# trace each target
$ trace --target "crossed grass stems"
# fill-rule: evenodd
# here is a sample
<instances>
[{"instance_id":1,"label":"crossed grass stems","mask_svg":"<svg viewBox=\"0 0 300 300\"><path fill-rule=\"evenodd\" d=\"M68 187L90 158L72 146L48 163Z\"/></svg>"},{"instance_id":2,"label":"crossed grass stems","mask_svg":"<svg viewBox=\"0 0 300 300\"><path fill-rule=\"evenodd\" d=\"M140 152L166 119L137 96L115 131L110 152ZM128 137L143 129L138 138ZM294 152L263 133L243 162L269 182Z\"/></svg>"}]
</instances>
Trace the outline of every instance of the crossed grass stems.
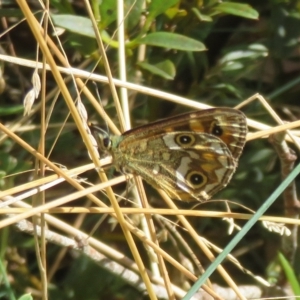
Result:
<instances>
[{"instance_id":1,"label":"crossed grass stems","mask_svg":"<svg viewBox=\"0 0 300 300\"><path fill-rule=\"evenodd\" d=\"M30 208L20 201L21 197L26 198L52 186L59 184L62 180L66 180L75 186L80 190L82 188L79 184L81 179L75 177L83 172L94 168L93 164L76 168L77 169L66 170L50 163L43 155L37 156L35 149L30 148L23 140L18 140L22 147L37 157L37 160L44 162L48 167L51 166L50 170L54 170L56 174L61 175L58 180L56 175L49 176L39 180L35 180L27 184L2 192L1 200L10 201L11 205L20 206L22 213L18 215L10 215L9 218L0 223L3 227L13 223L20 226L20 230L28 230L28 233L40 236L39 230L40 226L35 226L36 230L33 230L32 223L28 222L24 223L26 218L34 215L38 216L41 212L53 212L58 211L62 213L77 212L83 212L87 213L91 211L100 212L99 207L93 209L91 208L80 207L73 208L61 207L54 209L57 206L66 204L75 199L81 197L86 193L90 199L94 201L97 205L102 206L101 202L93 196L89 194L93 188L100 190L108 186L112 186L117 183L122 182L128 179L123 176L108 181L103 184L98 185L73 194L66 197L60 198L50 203L40 205L34 208ZM47 214L42 214L41 218L65 233L72 236L77 237L76 241L67 239L57 234L51 237L51 232L43 227L46 234L42 241L54 242L62 246L62 250L60 254L61 258L56 260L57 264L52 267L48 273L49 282L54 273L68 246L79 250L85 253L91 257L96 257L95 252L87 244L95 247L98 251L98 258L101 262L101 253L106 254L109 259L120 263L120 274L125 274L123 266L126 266L126 271L133 270L136 274L142 274L141 270L134 263L122 260L123 255L112 249L107 250L107 245L104 245L76 229L80 227L82 215L77 219L76 225L71 226ZM144 243L147 247L151 263L150 266L152 271L155 275L159 275L157 264L154 258L157 252L160 259L161 255L164 259L168 260L184 274L188 279L195 280L194 274L188 270L184 269L181 265L169 258L167 253L163 252L154 242L150 243L149 240L155 240L154 232L147 233L148 226L143 227L144 232L146 232L147 240L144 239L144 234L136 227L131 225L130 220L126 220L126 224L122 218L120 220L120 213L117 217L118 222L123 226L128 226ZM300 126L295 122L279 126L271 129L263 124L259 124L251 120L248 120L248 125L261 131L249 135L248 140L257 138L284 130L294 128ZM141 87L137 87L137 91L154 95L166 100L177 102L195 109L203 109L208 106L185 99L164 93ZM168 291L168 295L171 300L173 294L181 298L185 292L175 286L170 286L170 281L168 278L167 273L162 270L161 274L165 280L158 282L156 278L151 277L152 285L147 284L146 279L145 282L149 293L161 284L165 285ZM181 216L190 214L193 215L204 216L201 211L194 211L184 212L174 208L168 210L170 214L177 215L181 218L181 223L184 229L188 231L193 237L196 242L206 254L205 245L201 244L200 238L189 225L189 223ZM9 128L13 132L18 129L24 129L23 124L30 119L32 115L40 109L39 105L30 110L29 114ZM119 134L119 131L101 109L97 103L93 103L103 119L107 119L111 132L115 134ZM129 213L133 214L137 212L145 216L146 221L149 220L145 209L131 209L127 210L117 207L119 212ZM60 56L60 51L56 49L54 44L51 44L51 38L48 38L49 46L53 52L61 61L63 65L69 67L64 58ZM222 275L227 283L235 290L241 300L246 298L239 292L237 288L232 282L231 278L223 272ZM280 145L277 151L282 154L278 157L286 157L287 152L285 150L284 142L279 143L275 141L275 144ZM77 75L95 80L108 80L104 78L94 78L94 75L86 74L79 70ZM86 93L88 92L83 85L81 85L80 79L72 77L72 80L78 84L74 85ZM292 163L281 159L282 169L286 171L292 167ZM76 125L82 133L85 129L82 120L75 117ZM9 131L5 131L7 136L3 135L0 139L2 141L9 136L17 141L17 138ZM230 217L231 230L235 226L232 214L227 214L222 212L222 216L226 216ZM42 35L38 32L34 32L37 40L42 47ZM259 95L255 95L248 100L249 102L256 97L266 105L268 103ZM25 16L28 22L33 22L33 16L27 13L23 10ZM298 145L297 132L293 132L296 148ZM174 227L169 228L170 222L164 222L164 226L171 231ZM207 286L205 289L214 296L218 296ZM141 198L145 207L147 204L144 193ZM285 227L273 225L277 231L285 231L280 229ZM8 213L19 213L19 211L9 208ZM160 213L159 209L152 212L156 218ZM103 213L113 213L113 209L107 210L102 209ZM123 83L124 88L132 88L131 84ZM93 148L87 143L89 153L93 153ZM195 259L195 265L199 267L201 274L201 265ZM53 94L50 93L47 98L52 99L56 91L53 91ZM94 102L98 102L92 97L88 97L89 101ZM280 218L273 218L271 220L280 222ZM208 254L210 260L214 259L214 255ZM22 9L25 4L19 1L19 4ZM101 160L104 166L109 160ZM121 120L122 113L118 110L118 115ZM180 235L177 240L181 240L184 245L184 241ZM124 276L124 279L129 281L130 276ZM72 99L67 99L64 94L65 101L72 101ZM233 216L234 218L241 217L241 214ZM221 249L214 248L215 252L221 251ZM21 193L18 197L14 196L17 192ZM44 54L48 59L46 51L43 49ZM34 69L37 65L36 63L32 63ZM41 250L42 255L45 255L43 248ZM130 246L132 240L127 239ZM138 181L137 183L139 187L142 183ZM164 196L165 201L171 201ZM296 199L294 199L293 205L296 205ZM166 202L172 207L172 202ZM278 124L282 123L277 117ZM106 57L103 51L101 56ZM142 225L148 222L141 221ZM70 73L70 68L65 70ZM122 127L124 127L122 121L120 120ZM52 210L46 211L46 207ZM291 217L290 222L295 221ZM128 235L128 231L125 231L125 235ZM137 275L137 281L141 278ZM179 233L175 230L174 235ZM148 276L142 275L143 279ZM150 224L150 231L153 229ZM36 23L35 28L39 28ZM285 138L290 141L290 137ZM37 257L39 260L39 250ZM189 254L193 257L193 252ZM271 114L273 111L268 109ZM63 81L58 83L62 85ZM53 68L58 67L52 65ZM68 103L71 107L72 103ZM286 191L285 195L289 195ZM188 253L189 248L186 247ZM271 228L270 223L268 228ZM28 192L26 195L24 191ZM75 70L71 70L73 73ZM249 216L245 216L247 219ZM162 222L159 218L159 222ZM38 247L37 239L36 243ZM90 248L91 252L88 251Z\"/></svg>"},{"instance_id":2,"label":"crossed grass stems","mask_svg":"<svg viewBox=\"0 0 300 300\"><path fill-rule=\"evenodd\" d=\"M71 244L76 249L83 252L91 257L95 257L95 252L92 248L85 246L80 245L82 244L87 244L94 245L95 248L100 250L100 253L109 254L105 251L103 251L103 245L99 244L95 241L95 245L92 241L93 239L89 237L87 240L85 234L75 230L75 231L70 228L65 232L77 237L78 242L70 241L62 243L62 240L60 236L56 234L50 237L50 234L46 235L46 240L59 244L64 247L62 252L66 252L66 246L70 247ZM153 210L148 212L155 213L154 217L160 224L164 224L164 228L168 228L168 231L172 233L177 239L185 247L186 251L190 254L192 259L194 263L198 268L199 273L203 272L203 267L202 269L201 264L197 259L193 252L184 241L182 237L166 219L160 216L160 210ZM31 189L32 194L37 193L37 189L32 187L38 186L40 192L42 188L46 189L57 184L63 180L61 179L53 180L55 176L52 176L52 178L47 177L41 180L37 181L33 181L30 185L26 184L21 187L19 187L18 191L26 190ZM254 95L254 96L248 99L241 104L238 108L241 108L241 106L249 103L255 99L258 99L266 108L270 112L273 117L280 125L284 123L279 119L271 108L262 96L258 95ZM81 195L85 193L89 193L88 189L83 193L77 196L76 194L61 198L51 202L51 207L55 207L73 200ZM270 223L266 222L265 225L269 229L277 231L281 233L286 232L286 227L281 223L277 225L274 223ZM27 212L27 217L35 215L39 212L45 211L47 205L42 205L36 208L34 208L28 213L30 211L26 210L24 211ZM46 216L46 220L52 224L57 226L61 228L67 228L60 221L50 216ZM121 176L119 178L107 181L107 186L112 186L117 183L123 181L128 180L130 176ZM93 168L92 163L91 165L80 168L77 170L69 170L69 176L80 174L80 172ZM197 236L196 238L202 240L201 244L203 243L205 248L207 244L211 248L217 253L223 250L211 244L206 240ZM14 223L20 227L21 221L25 216L19 215L15 215L13 218L7 219L18 223ZM126 213L133 214L145 214L145 209L127 209ZM96 211L91 208L73 208L72 211L75 212L91 212ZM251 275L251 272L245 270L233 256L227 257L241 269ZM68 212L70 208L59 207L59 209L51 209L47 211L51 212ZM180 268L181 267L177 265L185 275L192 280L195 280L195 276L191 276L191 273L185 269ZM33 234L33 228L31 223L27 221L27 225L25 230L23 225L23 230ZM227 218L230 225L229 227L231 231L235 228L239 229L234 223L232 218ZM151 252L150 258L156 256L155 251L150 247L154 245L150 243L147 247L150 254ZM284 157L283 152L285 148L282 145L276 148L280 157ZM59 264L59 260L57 260L57 264L55 264L49 274L50 280ZM295 145L297 145L297 139L299 139L289 132L288 133L289 138L294 141ZM175 215L179 213L182 214L186 214L186 212L182 212L173 207L171 213ZM19 198L11 197L7 195L6 198L2 197L2 199L7 199L11 201L11 203ZM164 258L172 262L172 258L162 251L161 252ZM182 291L178 290L173 286L172 288L176 290L176 296L182 296ZM24 203L20 202L14 203L14 204L24 208L26 207ZM116 261L119 261L120 257L115 251L111 251L111 253L115 253L115 257ZM107 159L102 161L103 165L110 162L108 157ZM101 261L104 257L100 255L96 260ZM206 290L213 295L215 293L208 288ZM261 133L256 133L256 137L259 134L264 136L264 132L259 132ZM195 211L191 211L191 215L197 215L198 211L195 214ZM16 191L11 190L9 194L13 195ZM97 186L94 190L97 190L102 188L101 186ZM274 133L278 132L275 126L273 130ZM132 271L139 271L136 269L131 266ZM126 218L127 223L132 221L126 217ZM140 232L140 238L144 239L143 235ZM250 140L254 134L250 134L249 139ZM23 197L28 197L29 194L24 194ZM103 222L103 218L105 218L104 214L100 221ZM162 282L156 281L157 284L162 284ZM39 230L37 230L36 234L39 235ZM172 207L172 203L168 203L171 207ZM188 232L191 228L186 228ZM166 195L163 195L163 198L166 198ZM259 280L263 282L263 278ZM294 126L293 122L291 128ZM80 225L81 221L77 224ZM171 201L169 198L167 201ZM134 206L137 206L136 202ZM111 256L112 260L114 258ZM121 268L123 266L119 265ZM153 278L151 279L155 282ZM276 219L273 220L276 222ZM247 123L251 123L251 121ZM79 180L79 182L83 180ZM149 207L146 203L147 207ZM150 215L146 215L147 217ZM157 248L154 250L158 250Z\"/></svg>"},{"instance_id":3,"label":"crossed grass stems","mask_svg":"<svg viewBox=\"0 0 300 300\"><path fill-rule=\"evenodd\" d=\"M83 172L95 168L93 163L69 170L60 167L50 161L12 133L18 130L24 129L24 124L42 107L38 105L28 109L28 115L11 126L9 131L1 125L1 130L7 134L0 137L2 143L6 137L12 138L41 162L41 168L47 167L56 174L1 192L1 199L15 208L1 208L2 212L8 214L6 219L0 222L0 228L14 223L22 231L35 235L37 248L39 236L43 235L42 240L60 245L62 249L54 264L47 272L47 280L50 281L64 255L69 248L73 248L84 253L106 268L105 260L114 261L115 272L139 290L144 291L145 287L136 283L142 278L150 297L154 299L156 295L166 295L166 290L169 299L185 296L185 291L170 282L164 264L164 260L170 262L178 271L193 282L197 278L192 269L187 269L160 248L156 233L150 215L169 232L169 239L171 233L184 248L197 268L197 273L201 274L203 270L200 262L173 225L160 216L167 213L177 216L183 229L191 235L197 245L211 261L215 260L211 249L217 253L223 251L203 238L199 237L185 217L189 215L198 216L212 216L227 217L230 231L238 228L234 221L235 217L249 219L250 215L199 211L195 210L184 211L178 210L174 203L161 191L161 196L170 208L169 210L150 209L140 179L136 179L136 183L139 193L134 193L133 199L140 199L140 203L133 202L137 208L120 208L115 200L111 191L107 190L108 196L112 200L113 208L106 208L102 202L91 193L128 180L130 176L122 176L107 181L100 167L110 163L109 158L95 164L103 183L85 189L81 184L83 180L79 177ZM51 54L42 42L43 38L40 32L33 32L53 70L58 71L54 76L58 82L59 90L63 95L67 102L76 124L83 137L89 152L93 157L94 163L97 159L88 137L85 124L86 120L83 104L79 100L77 107L81 108L77 111L72 99L68 95L65 84L59 72L71 75L68 79L73 81L76 88L84 93L100 115L108 124L113 134L119 134L119 130L105 113L102 108L87 89L81 78L104 82L108 82L146 94L187 106L194 109L204 109L209 107L203 104L166 93L104 77L69 68L66 60L49 38L49 46L66 68L59 68L51 59ZM123 254L96 240L79 229L86 214L81 214L72 227L48 214L53 212L67 213L108 213L120 224L137 264L128 259L124 259ZM281 121L261 95L254 95L235 108L240 108L255 99L259 99L280 126L273 128L248 119L248 126L260 131L248 134L248 141L257 138L291 129L300 126L298 122L285 124ZM35 203L33 208L21 201L58 184L66 180L79 191L46 204ZM274 144L281 160L284 177L292 167L292 163L284 158L288 155L284 137L279 134L279 141L275 139ZM145 246L149 255L150 266L152 273L147 274L141 270L145 268L131 236L133 232ZM74 241L38 225L33 226L31 222L24 220L30 216L41 217L42 224L46 222L68 235L75 237ZM273 217L269 218L264 217L266 228L287 234L288 230L283 224L282 219ZM85 195L98 206L96 207L60 207ZM218 270L223 278L236 293L241 300L245 297L224 269L219 265ZM285 193L285 200L292 199L289 207L297 207L298 202L296 198L286 197L293 194L295 187L291 186ZM141 230L124 214L139 214L141 218ZM287 131L286 141L292 141L298 147L298 132L291 133ZM202 288L215 298L219 297L209 283ZM42 266L42 260L46 253L43 247L37 250L38 261ZM121 127L125 128L119 103L115 101ZM229 255L230 260L245 272L250 272L244 269L234 257ZM54 90L46 96L48 101L58 94L58 90ZM291 213L285 223L297 224ZM34 68L45 68L35 62L26 63ZM27 14L26 18L29 23L35 25L33 16ZM15 63L23 64L24 60L16 59ZM101 55L105 58L105 50ZM267 283L256 277L262 283ZM110 73L108 65L108 78ZM296 230L294 225L291 230Z\"/></svg>"}]
</instances>

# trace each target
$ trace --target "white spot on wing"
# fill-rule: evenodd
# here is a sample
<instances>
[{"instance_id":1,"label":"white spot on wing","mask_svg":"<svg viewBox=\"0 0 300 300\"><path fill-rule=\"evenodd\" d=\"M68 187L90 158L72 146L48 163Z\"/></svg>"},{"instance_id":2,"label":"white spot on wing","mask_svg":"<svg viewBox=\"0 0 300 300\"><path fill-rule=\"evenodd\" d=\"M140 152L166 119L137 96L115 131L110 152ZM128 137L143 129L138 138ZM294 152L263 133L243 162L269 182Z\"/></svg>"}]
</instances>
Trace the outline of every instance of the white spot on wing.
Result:
<instances>
[{"instance_id":1,"label":"white spot on wing","mask_svg":"<svg viewBox=\"0 0 300 300\"><path fill-rule=\"evenodd\" d=\"M191 192L187 185L185 185L185 184L181 182L177 182L177 186L182 190L188 193L190 193Z\"/></svg>"},{"instance_id":2,"label":"white spot on wing","mask_svg":"<svg viewBox=\"0 0 300 300\"><path fill-rule=\"evenodd\" d=\"M213 142L211 145L211 146L214 150L214 152L215 152L222 155L223 154L225 153L224 148L224 146L220 143Z\"/></svg>"},{"instance_id":3,"label":"white spot on wing","mask_svg":"<svg viewBox=\"0 0 300 300\"><path fill-rule=\"evenodd\" d=\"M201 196L204 200L208 200L210 197L205 191L201 191L199 195L200 195L200 198Z\"/></svg>"},{"instance_id":4,"label":"white spot on wing","mask_svg":"<svg viewBox=\"0 0 300 300\"><path fill-rule=\"evenodd\" d=\"M166 145L169 149L177 149L180 147L177 144L174 140L174 135L168 134L164 136L163 139Z\"/></svg>"},{"instance_id":5,"label":"white spot on wing","mask_svg":"<svg viewBox=\"0 0 300 300\"><path fill-rule=\"evenodd\" d=\"M189 168L188 164L192 161L191 158L187 157L183 157L181 160L181 162L177 170L176 169L176 173L177 185L183 190L189 192L189 189L188 189L186 184L185 183L186 181L185 176L187 173L189 169Z\"/></svg>"}]
</instances>

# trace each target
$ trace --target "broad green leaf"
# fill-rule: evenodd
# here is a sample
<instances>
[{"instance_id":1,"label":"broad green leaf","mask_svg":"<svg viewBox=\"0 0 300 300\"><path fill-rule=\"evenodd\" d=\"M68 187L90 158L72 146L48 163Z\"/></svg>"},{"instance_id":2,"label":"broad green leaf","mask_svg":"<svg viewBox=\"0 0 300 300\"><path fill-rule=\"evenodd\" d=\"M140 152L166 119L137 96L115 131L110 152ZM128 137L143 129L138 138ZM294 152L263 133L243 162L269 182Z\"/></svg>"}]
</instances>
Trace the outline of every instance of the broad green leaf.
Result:
<instances>
[{"instance_id":1,"label":"broad green leaf","mask_svg":"<svg viewBox=\"0 0 300 300\"><path fill-rule=\"evenodd\" d=\"M245 58L249 58L251 57L256 58L260 56L267 56L256 52L254 52L250 50L238 50L229 53L223 57L222 62L226 62L234 60L237 60Z\"/></svg>"},{"instance_id":2,"label":"broad green leaf","mask_svg":"<svg viewBox=\"0 0 300 300\"><path fill-rule=\"evenodd\" d=\"M136 40L135 42L139 44L144 44L161 47L165 48L172 49L187 51L202 51L206 50L204 44L194 39L181 35L173 33L165 32L154 32L156 33L151 33L142 38Z\"/></svg>"},{"instance_id":3,"label":"broad green leaf","mask_svg":"<svg viewBox=\"0 0 300 300\"><path fill-rule=\"evenodd\" d=\"M165 60L163 61L155 64L151 63L152 64L145 62L139 62L138 65L142 68L154 74L155 75L159 76L168 80L173 80L176 74L176 70L174 65L172 61L168 60Z\"/></svg>"},{"instance_id":4,"label":"broad green leaf","mask_svg":"<svg viewBox=\"0 0 300 300\"><path fill-rule=\"evenodd\" d=\"M148 8L149 14L148 18L152 19L161 14L165 12L165 11L179 2L179 0L152 0Z\"/></svg>"},{"instance_id":5,"label":"broad green leaf","mask_svg":"<svg viewBox=\"0 0 300 300\"><path fill-rule=\"evenodd\" d=\"M33 299L31 295L32 294L26 294L22 295L19 299L18 297L18 300L32 300Z\"/></svg>"},{"instance_id":6,"label":"broad green leaf","mask_svg":"<svg viewBox=\"0 0 300 300\"><path fill-rule=\"evenodd\" d=\"M283 254L279 253L278 252L278 257L280 262L282 266L289 283L291 286L294 293L294 295L300 295L300 286L295 273L292 267Z\"/></svg>"},{"instance_id":7,"label":"broad green leaf","mask_svg":"<svg viewBox=\"0 0 300 300\"><path fill-rule=\"evenodd\" d=\"M246 59L255 59L260 57L264 57L268 56L268 50L264 45L260 44L252 44L248 46L241 49L232 51L224 55L222 59L221 58L221 63L231 62L235 60Z\"/></svg>"},{"instance_id":8,"label":"broad green leaf","mask_svg":"<svg viewBox=\"0 0 300 300\"><path fill-rule=\"evenodd\" d=\"M90 37L95 38L95 34L90 19L89 19L85 17L69 15L58 15L52 14L54 15L51 15L55 25L66 29L69 31L82 35Z\"/></svg>"},{"instance_id":9,"label":"broad green leaf","mask_svg":"<svg viewBox=\"0 0 300 300\"><path fill-rule=\"evenodd\" d=\"M223 2L219 4L214 8L217 11L228 14L230 14L246 18L253 19L258 19L259 15L258 12L249 5L247 4L236 3L228 2Z\"/></svg>"}]
</instances>

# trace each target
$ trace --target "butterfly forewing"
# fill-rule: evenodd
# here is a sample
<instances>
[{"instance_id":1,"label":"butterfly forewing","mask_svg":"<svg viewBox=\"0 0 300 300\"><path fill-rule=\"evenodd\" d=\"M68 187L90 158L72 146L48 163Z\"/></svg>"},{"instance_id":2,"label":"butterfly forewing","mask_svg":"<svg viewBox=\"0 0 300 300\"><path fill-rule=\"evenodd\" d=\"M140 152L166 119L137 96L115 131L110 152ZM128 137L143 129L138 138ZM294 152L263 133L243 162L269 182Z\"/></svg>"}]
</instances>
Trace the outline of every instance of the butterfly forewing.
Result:
<instances>
[{"instance_id":1,"label":"butterfly forewing","mask_svg":"<svg viewBox=\"0 0 300 300\"><path fill-rule=\"evenodd\" d=\"M214 108L180 115L148 124L135 128L124 133L123 136L130 136L130 138L136 138L137 136L141 136L145 137L162 132L186 131L188 130L196 132L202 132L211 134L221 139L227 146L235 159L238 159L241 153L246 140L247 128L245 115L240 111L230 108L223 107L225 108Z\"/></svg>"}]
</instances>

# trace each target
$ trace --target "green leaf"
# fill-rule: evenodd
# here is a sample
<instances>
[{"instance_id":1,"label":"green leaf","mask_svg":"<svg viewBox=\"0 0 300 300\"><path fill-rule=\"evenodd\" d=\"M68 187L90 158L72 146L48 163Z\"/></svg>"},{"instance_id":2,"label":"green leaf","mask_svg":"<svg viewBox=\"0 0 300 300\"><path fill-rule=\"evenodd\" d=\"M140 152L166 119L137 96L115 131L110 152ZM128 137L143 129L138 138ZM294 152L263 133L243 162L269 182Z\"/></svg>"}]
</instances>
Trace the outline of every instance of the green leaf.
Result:
<instances>
[{"instance_id":1,"label":"green leaf","mask_svg":"<svg viewBox=\"0 0 300 300\"><path fill-rule=\"evenodd\" d=\"M26 294L22 295L19 299L18 297L18 300L33 300L32 296L30 295L32 294Z\"/></svg>"},{"instance_id":2,"label":"green leaf","mask_svg":"<svg viewBox=\"0 0 300 300\"><path fill-rule=\"evenodd\" d=\"M279 253L278 252L278 257L282 266L289 283L290 283L291 286L294 293L294 295L300 295L300 286L295 273L292 267L283 254Z\"/></svg>"},{"instance_id":3,"label":"green leaf","mask_svg":"<svg viewBox=\"0 0 300 300\"><path fill-rule=\"evenodd\" d=\"M165 32L154 32L156 33L151 33L142 38L138 39L135 41L139 44L144 44L161 47L170 49L169 48L178 50L189 51L202 51L206 50L204 44L194 39L181 35L173 33Z\"/></svg>"},{"instance_id":4,"label":"green leaf","mask_svg":"<svg viewBox=\"0 0 300 300\"><path fill-rule=\"evenodd\" d=\"M176 74L176 69L172 61L168 60L165 60L156 64L144 62L139 62L138 65L142 68L152 73L153 74L161 77L168 80L173 80Z\"/></svg>"},{"instance_id":5,"label":"green leaf","mask_svg":"<svg viewBox=\"0 0 300 300\"><path fill-rule=\"evenodd\" d=\"M56 26L58 26L66 29L69 31L82 35L90 37L95 38L95 34L93 29L92 26L91 20L85 17L69 15L59 15L51 14L52 18Z\"/></svg>"},{"instance_id":6,"label":"green leaf","mask_svg":"<svg viewBox=\"0 0 300 300\"><path fill-rule=\"evenodd\" d=\"M236 3L228 2L224 2L219 4L215 7L215 10L223 13L230 14L246 18L253 19L258 19L259 15L258 12L249 5L247 4Z\"/></svg>"},{"instance_id":7,"label":"green leaf","mask_svg":"<svg viewBox=\"0 0 300 300\"><path fill-rule=\"evenodd\" d=\"M250 44L245 47L241 48L238 50L234 50L224 55L221 60L221 63L225 63L243 59L251 59L253 60L261 57L265 57L268 56L268 50L264 45L260 44Z\"/></svg>"},{"instance_id":8,"label":"green leaf","mask_svg":"<svg viewBox=\"0 0 300 300\"><path fill-rule=\"evenodd\" d=\"M149 13L148 17L151 19L153 19L160 14L164 13L165 11L179 2L179 0L155 0L151 1L148 9Z\"/></svg>"}]
</instances>

